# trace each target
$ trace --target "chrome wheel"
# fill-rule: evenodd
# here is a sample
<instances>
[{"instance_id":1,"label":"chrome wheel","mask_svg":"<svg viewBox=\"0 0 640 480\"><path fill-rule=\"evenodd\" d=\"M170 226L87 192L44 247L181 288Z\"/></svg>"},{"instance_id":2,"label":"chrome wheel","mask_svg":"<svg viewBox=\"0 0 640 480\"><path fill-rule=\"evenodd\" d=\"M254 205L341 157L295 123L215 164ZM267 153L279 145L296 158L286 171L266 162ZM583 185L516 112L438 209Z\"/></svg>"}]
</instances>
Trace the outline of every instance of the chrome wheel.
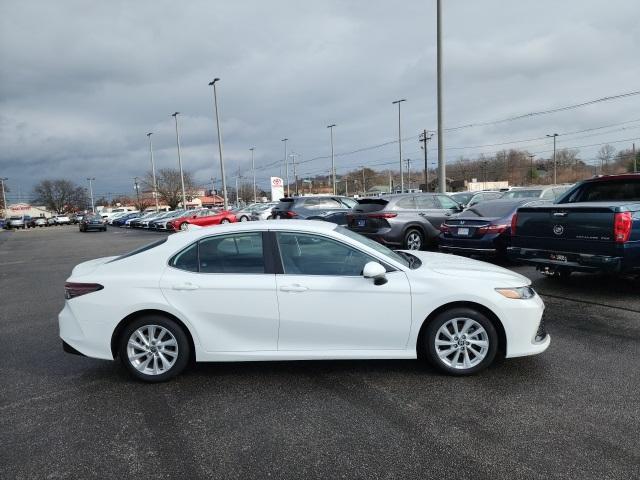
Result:
<instances>
[{"instance_id":1,"label":"chrome wheel","mask_svg":"<svg viewBox=\"0 0 640 480\"><path fill-rule=\"evenodd\" d=\"M248 221L248 217L244 216L243 215L240 219L240 222L244 222Z\"/></svg>"},{"instance_id":2,"label":"chrome wheel","mask_svg":"<svg viewBox=\"0 0 640 480\"><path fill-rule=\"evenodd\" d=\"M229 219L223 218L225 219L222 219L220 223L223 224L225 224L230 223Z\"/></svg>"},{"instance_id":3,"label":"chrome wheel","mask_svg":"<svg viewBox=\"0 0 640 480\"><path fill-rule=\"evenodd\" d=\"M475 320L468 318L454 318L443 324L437 331L435 337L435 351L441 362L452 368L463 370L473 368L484 360L489 350L489 338L488 334L481 324Z\"/></svg>"},{"instance_id":4,"label":"chrome wheel","mask_svg":"<svg viewBox=\"0 0 640 480\"><path fill-rule=\"evenodd\" d=\"M185 222L180 225L180 230L185 231L189 228L189 224L186 222Z\"/></svg>"},{"instance_id":5,"label":"chrome wheel","mask_svg":"<svg viewBox=\"0 0 640 480\"><path fill-rule=\"evenodd\" d=\"M407 235L405 240L406 248L410 250L420 250L422 245L422 238L419 233L415 231L410 231Z\"/></svg>"},{"instance_id":6,"label":"chrome wheel","mask_svg":"<svg viewBox=\"0 0 640 480\"><path fill-rule=\"evenodd\" d=\"M132 366L141 373L147 375L159 375L165 373L171 369L178 358L179 353L177 341L173 334L167 329L158 325L145 325L135 330L129 338L127 345L127 357Z\"/></svg>"}]
</instances>

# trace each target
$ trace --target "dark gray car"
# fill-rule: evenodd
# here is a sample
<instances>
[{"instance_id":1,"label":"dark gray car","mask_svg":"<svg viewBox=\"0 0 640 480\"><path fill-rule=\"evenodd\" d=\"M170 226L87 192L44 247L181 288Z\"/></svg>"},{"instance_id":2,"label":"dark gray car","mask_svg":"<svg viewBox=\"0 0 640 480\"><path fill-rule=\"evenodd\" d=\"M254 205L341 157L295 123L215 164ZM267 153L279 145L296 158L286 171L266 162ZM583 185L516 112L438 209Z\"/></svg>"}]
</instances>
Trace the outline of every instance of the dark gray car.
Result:
<instances>
[{"instance_id":1,"label":"dark gray car","mask_svg":"<svg viewBox=\"0 0 640 480\"><path fill-rule=\"evenodd\" d=\"M416 193L418 194L407 194L387 195L383 197L361 199L349 215L348 228L386 245L412 250L418 250L437 244L441 224L449 217L461 211L462 207L448 196L443 194Z\"/></svg>"}]
</instances>

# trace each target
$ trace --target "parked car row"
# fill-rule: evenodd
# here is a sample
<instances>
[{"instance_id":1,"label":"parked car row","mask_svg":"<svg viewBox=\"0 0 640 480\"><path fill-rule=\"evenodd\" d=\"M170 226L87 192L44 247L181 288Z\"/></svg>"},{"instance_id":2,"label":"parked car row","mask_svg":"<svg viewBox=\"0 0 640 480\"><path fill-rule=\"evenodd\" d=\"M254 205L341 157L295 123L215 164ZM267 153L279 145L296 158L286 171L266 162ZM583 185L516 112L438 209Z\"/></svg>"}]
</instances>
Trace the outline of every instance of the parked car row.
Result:
<instances>
[{"instance_id":1,"label":"parked car row","mask_svg":"<svg viewBox=\"0 0 640 480\"><path fill-rule=\"evenodd\" d=\"M164 212L131 212L127 211L119 212L109 217L106 222L114 226L129 228L135 228L162 231L174 231L187 230L190 225L203 226L208 226L236 222L237 218L235 214L230 211L202 208L193 210L179 210Z\"/></svg>"},{"instance_id":2,"label":"parked car row","mask_svg":"<svg viewBox=\"0 0 640 480\"><path fill-rule=\"evenodd\" d=\"M0 228L13 229L24 229L40 227L45 227L57 225L68 225L75 222L67 215L61 215L50 217L34 217L27 215L15 215L5 219L1 219Z\"/></svg>"}]
</instances>

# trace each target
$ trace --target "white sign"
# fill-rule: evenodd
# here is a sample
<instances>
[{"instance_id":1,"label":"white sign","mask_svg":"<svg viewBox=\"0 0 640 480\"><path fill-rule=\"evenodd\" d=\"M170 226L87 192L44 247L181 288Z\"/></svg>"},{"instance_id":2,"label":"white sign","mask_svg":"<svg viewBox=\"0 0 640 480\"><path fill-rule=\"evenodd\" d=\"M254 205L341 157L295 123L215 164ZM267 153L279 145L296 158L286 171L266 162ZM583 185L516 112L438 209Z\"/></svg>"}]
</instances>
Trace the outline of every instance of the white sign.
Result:
<instances>
[{"instance_id":1,"label":"white sign","mask_svg":"<svg viewBox=\"0 0 640 480\"><path fill-rule=\"evenodd\" d=\"M271 177L271 201L278 201L284 197L284 183L282 178L278 177Z\"/></svg>"}]
</instances>

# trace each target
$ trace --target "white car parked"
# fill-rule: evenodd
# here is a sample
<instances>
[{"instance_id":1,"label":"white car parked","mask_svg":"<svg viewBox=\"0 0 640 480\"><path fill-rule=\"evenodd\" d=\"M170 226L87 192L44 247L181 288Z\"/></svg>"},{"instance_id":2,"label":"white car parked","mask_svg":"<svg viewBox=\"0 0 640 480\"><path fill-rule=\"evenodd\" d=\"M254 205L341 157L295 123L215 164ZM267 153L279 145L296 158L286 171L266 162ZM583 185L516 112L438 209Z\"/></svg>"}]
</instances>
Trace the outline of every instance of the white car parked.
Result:
<instances>
[{"instance_id":1,"label":"white car parked","mask_svg":"<svg viewBox=\"0 0 640 480\"><path fill-rule=\"evenodd\" d=\"M153 382L166 380L182 372L191 357L198 361L239 361L329 359L398 359L425 358L447 374L462 375L478 372L492 363L497 354L513 357L539 354L551 343L542 321L544 305L526 277L490 264L451 255L418 251L396 252L333 223L314 221L275 221L233 223L178 233L119 257L105 257L76 265L65 286L66 302L59 316L60 335L66 351L102 359L119 359L136 378Z\"/></svg>"}]
</instances>

